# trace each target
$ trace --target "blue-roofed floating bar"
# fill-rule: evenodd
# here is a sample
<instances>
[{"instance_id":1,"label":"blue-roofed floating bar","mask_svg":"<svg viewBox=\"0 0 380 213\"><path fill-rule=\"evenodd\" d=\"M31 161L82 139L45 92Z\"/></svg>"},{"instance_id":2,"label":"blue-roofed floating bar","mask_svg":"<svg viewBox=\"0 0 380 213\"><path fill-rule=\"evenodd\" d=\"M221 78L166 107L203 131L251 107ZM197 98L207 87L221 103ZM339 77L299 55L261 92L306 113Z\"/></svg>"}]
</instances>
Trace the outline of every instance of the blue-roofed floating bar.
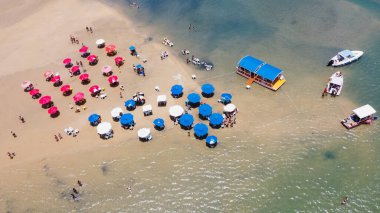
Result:
<instances>
[{"instance_id":1,"label":"blue-roofed floating bar","mask_svg":"<svg viewBox=\"0 0 380 213\"><path fill-rule=\"evenodd\" d=\"M244 77L248 78L247 85L251 85L254 82L261 85L274 91L278 90L286 81L283 75L281 70L273 66L251 56L245 56L239 61L236 73Z\"/></svg>"}]
</instances>

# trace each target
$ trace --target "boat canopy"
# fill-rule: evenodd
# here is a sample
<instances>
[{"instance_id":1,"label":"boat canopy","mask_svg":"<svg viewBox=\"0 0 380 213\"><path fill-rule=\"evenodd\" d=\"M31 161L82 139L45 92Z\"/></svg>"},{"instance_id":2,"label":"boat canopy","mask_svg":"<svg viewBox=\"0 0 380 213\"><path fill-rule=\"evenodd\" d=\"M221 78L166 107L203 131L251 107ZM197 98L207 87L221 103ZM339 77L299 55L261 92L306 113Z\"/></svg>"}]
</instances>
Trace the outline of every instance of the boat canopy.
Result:
<instances>
[{"instance_id":1,"label":"boat canopy","mask_svg":"<svg viewBox=\"0 0 380 213\"><path fill-rule=\"evenodd\" d=\"M338 85L342 86L343 84L343 77L338 77L334 76L333 78L332 76L330 83L337 85Z\"/></svg>"},{"instance_id":2,"label":"boat canopy","mask_svg":"<svg viewBox=\"0 0 380 213\"><path fill-rule=\"evenodd\" d=\"M265 79L269 80L270 81L274 81L278 76L278 75L282 73L282 70L279 69L258 59L254 58L251 56L246 56L240 60L238 66L243 68L251 72L260 76Z\"/></svg>"},{"instance_id":3,"label":"boat canopy","mask_svg":"<svg viewBox=\"0 0 380 213\"><path fill-rule=\"evenodd\" d=\"M347 58L352 56L353 55L351 51L349 50L344 50L340 52L339 53L337 53L343 57Z\"/></svg>"},{"instance_id":4,"label":"boat canopy","mask_svg":"<svg viewBox=\"0 0 380 213\"><path fill-rule=\"evenodd\" d=\"M353 110L354 113L361 119L374 114L376 113L375 109L371 106L368 104Z\"/></svg>"}]
</instances>

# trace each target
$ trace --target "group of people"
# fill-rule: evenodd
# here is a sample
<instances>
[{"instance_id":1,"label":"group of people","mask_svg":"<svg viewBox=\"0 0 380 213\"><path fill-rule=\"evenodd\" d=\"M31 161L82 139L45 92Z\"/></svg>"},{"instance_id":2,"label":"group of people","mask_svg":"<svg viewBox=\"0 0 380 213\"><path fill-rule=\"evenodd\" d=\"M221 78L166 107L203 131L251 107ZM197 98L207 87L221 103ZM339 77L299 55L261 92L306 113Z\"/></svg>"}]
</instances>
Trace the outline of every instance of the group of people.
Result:
<instances>
[{"instance_id":1,"label":"group of people","mask_svg":"<svg viewBox=\"0 0 380 213\"><path fill-rule=\"evenodd\" d=\"M227 127L227 128L229 127L233 127L234 124L236 124L236 115L238 111L236 109L233 113L229 114L224 114L226 115L224 119L222 124L222 128Z\"/></svg>"},{"instance_id":2,"label":"group of people","mask_svg":"<svg viewBox=\"0 0 380 213\"><path fill-rule=\"evenodd\" d=\"M161 53L161 60L163 60L167 58L169 56L167 52L165 51Z\"/></svg>"},{"instance_id":3,"label":"group of people","mask_svg":"<svg viewBox=\"0 0 380 213\"><path fill-rule=\"evenodd\" d=\"M12 159L16 156L15 152L9 153L11 152L7 152L7 156L8 155L10 159Z\"/></svg>"},{"instance_id":4,"label":"group of people","mask_svg":"<svg viewBox=\"0 0 380 213\"><path fill-rule=\"evenodd\" d=\"M77 37L73 35L70 35L70 39L72 44L79 44L79 41Z\"/></svg>"},{"instance_id":5,"label":"group of people","mask_svg":"<svg viewBox=\"0 0 380 213\"><path fill-rule=\"evenodd\" d=\"M57 142L62 139L63 139L63 138L59 132L58 135L54 135L54 137L56 141Z\"/></svg>"},{"instance_id":6,"label":"group of people","mask_svg":"<svg viewBox=\"0 0 380 213\"><path fill-rule=\"evenodd\" d=\"M76 188L72 188L72 192L70 194L71 196L74 201L78 201L80 197L80 193L79 192ZM83 185L81 181L79 180L78 179L77 184L80 186L78 187L82 187Z\"/></svg>"},{"instance_id":7,"label":"group of people","mask_svg":"<svg viewBox=\"0 0 380 213\"><path fill-rule=\"evenodd\" d=\"M90 27L86 26L86 31L92 33L93 33L93 31L92 27Z\"/></svg>"}]
</instances>

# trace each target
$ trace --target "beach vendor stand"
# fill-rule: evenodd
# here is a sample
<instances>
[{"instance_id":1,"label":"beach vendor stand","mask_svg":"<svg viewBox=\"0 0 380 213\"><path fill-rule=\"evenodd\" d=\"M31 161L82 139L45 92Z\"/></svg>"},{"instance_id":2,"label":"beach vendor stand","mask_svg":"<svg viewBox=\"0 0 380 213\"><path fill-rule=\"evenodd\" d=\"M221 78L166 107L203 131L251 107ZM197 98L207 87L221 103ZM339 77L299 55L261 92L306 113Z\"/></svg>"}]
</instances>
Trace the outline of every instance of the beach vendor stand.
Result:
<instances>
[{"instance_id":1,"label":"beach vendor stand","mask_svg":"<svg viewBox=\"0 0 380 213\"><path fill-rule=\"evenodd\" d=\"M184 111L183 107L179 105L173 105L175 106L171 106L169 109L170 118L174 121L177 121L182 114L183 116Z\"/></svg>"},{"instance_id":2,"label":"beach vendor stand","mask_svg":"<svg viewBox=\"0 0 380 213\"><path fill-rule=\"evenodd\" d=\"M120 117L123 115L123 111L122 108L118 107L117 107L113 109L112 108L111 115L114 121L117 121L115 122L119 121Z\"/></svg>"},{"instance_id":3,"label":"beach vendor stand","mask_svg":"<svg viewBox=\"0 0 380 213\"><path fill-rule=\"evenodd\" d=\"M194 130L194 135L196 138L201 140L207 137L208 133L208 129L207 125L206 125L202 123L197 123L196 125L195 123Z\"/></svg>"},{"instance_id":4,"label":"beach vendor stand","mask_svg":"<svg viewBox=\"0 0 380 213\"><path fill-rule=\"evenodd\" d=\"M41 104L42 108L46 108L44 109L52 107L54 105L52 101L51 100L51 96L44 96L39 99L39 103Z\"/></svg>"},{"instance_id":5,"label":"beach vendor stand","mask_svg":"<svg viewBox=\"0 0 380 213\"><path fill-rule=\"evenodd\" d=\"M73 66L70 70L70 75L72 76L76 76L81 74L80 66Z\"/></svg>"},{"instance_id":6,"label":"beach vendor stand","mask_svg":"<svg viewBox=\"0 0 380 213\"><path fill-rule=\"evenodd\" d=\"M173 98L178 98L182 97L183 93L183 87L180 85L176 84L172 86L171 89L171 94Z\"/></svg>"},{"instance_id":7,"label":"beach vendor stand","mask_svg":"<svg viewBox=\"0 0 380 213\"><path fill-rule=\"evenodd\" d=\"M101 124L101 116L97 114L92 114L88 117L88 121L89 121L91 126L97 126L100 122Z\"/></svg>"},{"instance_id":8,"label":"beach vendor stand","mask_svg":"<svg viewBox=\"0 0 380 213\"><path fill-rule=\"evenodd\" d=\"M58 109L58 107L54 106L52 107L49 109L48 108L48 113L50 116L50 117L54 118L58 117L60 113Z\"/></svg>"},{"instance_id":9,"label":"beach vendor stand","mask_svg":"<svg viewBox=\"0 0 380 213\"><path fill-rule=\"evenodd\" d=\"M65 58L64 60L63 58L63 63L66 69L67 68L71 68L73 66L72 61L72 59L70 58Z\"/></svg>"},{"instance_id":10,"label":"beach vendor stand","mask_svg":"<svg viewBox=\"0 0 380 213\"><path fill-rule=\"evenodd\" d=\"M60 89L60 90L63 94L63 96L68 96L72 94L72 89L70 85L66 84L67 85L63 85Z\"/></svg>"},{"instance_id":11,"label":"beach vendor stand","mask_svg":"<svg viewBox=\"0 0 380 213\"><path fill-rule=\"evenodd\" d=\"M105 46L105 40L103 39L97 39L99 40L95 40L97 41L95 42L98 48L104 48Z\"/></svg>"},{"instance_id":12,"label":"beach vendor stand","mask_svg":"<svg viewBox=\"0 0 380 213\"><path fill-rule=\"evenodd\" d=\"M91 81L89 77L89 74L88 73L84 73L80 75L79 78L81 80L81 84L85 85L90 83Z\"/></svg>"},{"instance_id":13,"label":"beach vendor stand","mask_svg":"<svg viewBox=\"0 0 380 213\"><path fill-rule=\"evenodd\" d=\"M179 123L182 129L189 130L191 129L194 121L194 117L190 114L183 114L179 119Z\"/></svg>"},{"instance_id":14,"label":"beach vendor stand","mask_svg":"<svg viewBox=\"0 0 380 213\"><path fill-rule=\"evenodd\" d=\"M112 126L109 122L103 122L99 124L98 123L97 130L98 135L99 133L100 138L105 139L105 140L109 139L113 137L113 133Z\"/></svg>"},{"instance_id":15,"label":"beach vendor stand","mask_svg":"<svg viewBox=\"0 0 380 213\"><path fill-rule=\"evenodd\" d=\"M213 85L208 83L204 84L203 84L201 88L202 92L202 96L208 98L212 97L214 94L215 89Z\"/></svg>"},{"instance_id":16,"label":"beach vendor stand","mask_svg":"<svg viewBox=\"0 0 380 213\"><path fill-rule=\"evenodd\" d=\"M111 76L113 72L112 71L112 67L109 65L105 65L107 66L103 66L101 72L102 70L103 75L106 76Z\"/></svg>"},{"instance_id":17,"label":"beach vendor stand","mask_svg":"<svg viewBox=\"0 0 380 213\"><path fill-rule=\"evenodd\" d=\"M208 136L206 139L206 146L210 148L214 148L216 147L218 142L218 138L217 137L212 135L213 136Z\"/></svg>"},{"instance_id":18,"label":"beach vendor stand","mask_svg":"<svg viewBox=\"0 0 380 213\"><path fill-rule=\"evenodd\" d=\"M134 120L134 116L130 113L125 113L127 114L123 114L120 118L119 121L122 127L126 129L132 129L135 124Z\"/></svg>"},{"instance_id":19,"label":"beach vendor stand","mask_svg":"<svg viewBox=\"0 0 380 213\"><path fill-rule=\"evenodd\" d=\"M111 75L108 79L109 82L111 87L115 87L119 85L119 81L118 76L114 75L112 77Z\"/></svg>"},{"instance_id":20,"label":"beach vendor stand","mask_svg":"<svg viewBox=\"0 0 380 213\"><path fill-rule=\"evenodd\" d=\"M157 98L157 102L158 106L166 106L167 102L167 100L166 95L158 95Z\"/></svg>"},{"instance_id":21,"label":"beach vendor stand","mask_svg":"<svg viewBox=\"0 0 380 213\"><path fill-rule=\"evenodd\" d=\"M24 90L25 92L29 92L34 89L34 87L31 81L23 81L21 84L21 86Z\"/></svg>"},{"instance_id":22,"label":"beach vendor stand","mask_svg":"<svg viewBox=\"0 0 380 213\"><path fill-rule=\"evenodd\" d=\"M97 56L93 54L93 55L88 56L87 59L89 63L89 65L93 66L97 64L98 62L98 57Z\"/></svg>"},{"instance_id":23,"label":"beach vendor stand","mask_svg":"<svg viewBox=\"0 0 380 213\"><path fill-rule=\"evenodd\" d=\"M119 57L115 57L114 62L115 60L115 65L118 67L122 66L124 63L124 59L122 57L118 56Z\"/></svg>"},{"instance_id":24,"label":"beach vendor stand","mask_svg":"<svg viewBox=\"0 0 380 213\"><path fill-rule=\"evenodd\" d=\"M137 55L136 49L135 46L131 45L129 48L131 56L132 55L133 56Z\"/></svg>"},{"instance_id":25,"label":"beach vendor stand","mask_svg":"<svg viewBox=\"0 0 380 213\"><path fill-rule=\"evenodd\" d=\"M86 101L85 96L83 92L79 92L73 96L73 99L76 105L83 105Z\"/></svg>"},{"instance_id":26,"label":"beach vendor stand","mask_svg":"<svg viewBox=\"0 0 380 213\"><path fill-rule=\"evenodd\" d=\"M46 71L44 74L45 79L48 83L50 81L54 74L52 71Z\"/></svg>"},{"instance_id":27,"label":"beach vendor stand","mask_svg":"<svg viewBox=\"0 0 380 213\"><path fill-rule=\"evenodd\" d=\"M212 107L210 105L206 104L201 104L198 109L199 111L199 118L203 120L207 120L210 116L212 113Z\"/></svg>"},{"instance_id":28,"label":"beach vendor stand","mask_svg":"<svg viewBox=\"0 0 380 213\"><path fill-rule=\"evenodd\" d=\"M140 141L145 142L152 140L152 137L151 132L149 128L141 128L143 129L139 129L138 132L138 136Z\"/></svg>"},{"instance_id":29,"label":"beach vendor stand","mask_svg":"<svg viewBox=\"0 0 380 213\"><path fill-rule=\"evenodd\" d=\"M136 107L136 102L132 99L130 99L125 102L125 106L128 111L133 111Z\"/></svg>"},{"instance_id":30,"label":"beach vendor stand","mask_svg":"<svg viewBox=\"0 0 380 213\"><path fill-rule=\"evenodd\" d=\"M224 119L223 115L219 113L214 113L210 115L209 121L209 125L213 128L220 128L223 123Z\"/></svg>"},{"instance_id":31,"label":"beach vendor stand","mask_svg":"<svg viewBox=\"0 0 380 213\"><path fill-rule=\"evenodd\" d=\"M153 121L154 127L155 129L160 131L164 129L165 125L165 123L163 119L162 118L158 118Z\"/></svg>"},{"instance_id":32,"label":"beach vendor stand","mask_svg":"<svg viewBox=\"0 0 380 213\"><path fill-rule=\"evenodd\" d=\"M40 93L39 89L34 89L29 92L29 93L32 97L33 99L37 99L41 97L41 93Z\"/></svg>"},{"instance_id":33,"label":"beach vendor stand","mask_svg":"<svg viewBox=\"0 0 380 213\"><path fill-rule=\"evenodd\" d=\"M195 108L199 106L200 104L200 102L201 98L199 94L195 93L190 93L187 97L188 100L186 105L190 105L188 106Z\"/></svg>"},{"instance_id":34,"label":"beach vendor stand","mask_svg":"<svg viewBox=\"0 0 380 213\"><path fill-rule=\"evenodd\" d=\"M98 85L94 85L90 87L89 90L90 93L92 97L94 97L98 95L99 95L100 91L101 93L101 89Z\"/></svg>"},{"instance_id":35,"label":"beach vendor stand","mask_svg":"<svg viewBox=\"0 0 380 213\"><path fill-rule=\"evenodd\" d=\"M152 106L150 105L144 105L142 108L144 116L148 116L153 114L152 111Z\"/></svg>"},{"instance_id":36,"label":"beach vendor stand","mask_svg":"<svg viewBox=\"0 0 380 213\"><path fill-rule=\"evenodd\" d=\"M87 46L82 46L79 50L80 55L81 53L81 57L85 58L90 55L89 48Z\"/></svg>"},{"instance_id":37,"label":"beach vendor stand","mask_svg":"<svg viewBox=\"0 0 380 213\"><path fill-rule=\"evenodd\" d=\"M105 49L108 56L113 56L117 54L117 50L115 45L114 44L110 44L106 46Z\"/></svg>"}]
</instances>

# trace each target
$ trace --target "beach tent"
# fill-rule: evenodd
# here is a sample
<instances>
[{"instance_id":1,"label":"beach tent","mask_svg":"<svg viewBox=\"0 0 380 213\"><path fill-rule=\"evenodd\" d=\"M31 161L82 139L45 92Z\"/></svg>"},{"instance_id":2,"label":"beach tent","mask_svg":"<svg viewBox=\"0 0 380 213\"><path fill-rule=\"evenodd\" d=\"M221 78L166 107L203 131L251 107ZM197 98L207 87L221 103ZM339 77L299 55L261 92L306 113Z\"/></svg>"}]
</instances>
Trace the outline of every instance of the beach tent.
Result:
<instances>
[{"instance_id":1,"label":"beach tent","mask_svg":"<svg viewBox=\"0 0 380 213\"><path fill-rule=\"evenodd\" d=\"M101 118L100 115L96 114L91 114L88 118L88 120L92 126L96 126L97 125L101 122Z\"/></svg>"},{"instance_id":2,"label":"beach tent","mask_svg":"<svg viewBox=\"0 0 380 213\"><path fill-rule=\"evenodd\" d=\"M112 67L109 65L105 65L107 66L102 67L102 71L103 75L108 76L112 74Z\"/></svg>"},{"instance_id":3,"label":"beach tent","mask_svg":"<svg viewBox=\"0 0 380 213\"><path fill-rule=\"evenodd\" d=\"M184 114L180 117L179 121L179 125L180 123L181 127L186 129L190 129L194 121L194 117L190 114Z\"/></svg>"},{"instance_id":4,"label":"beach tent","mask_svg":"<svg viewBox=\"0 0 380 213\"><path fill-rule=\"evenodd\" d=\"M105 45L105 40L103 39L98 39L97 41L96 39L96 44L98 48L103 48Z\"/></svg>"},{"instance_id":5,"label":"beach tent","mask_svg":"<svg viewBox=\"0 0 380 213\"><path fill-rule=\"evenodd\" d=\"M61 92L63 92L63 95L67 95L71 94L72 90L71 86L66 84L67 85L63 85L60 89Z\"/></svg>"},{"instance_id":6,"label":"beach tent","mask_svg":"<svg viewBox=\"0 0 380 213\"><path fill-rule=\"evenodd\" d=\"M213 85L208 83L204 84L203 84L201 88L202 90L202 95L205 97L211 97L214 93L215 89Z\"/></svg>"},{"instance_id":7,"label":"beach tent","mask_svg":"<svg viewBox=\"0 0 380 213\"><path fill-rule=\"evenodd\" d=\"M191 93L187 96L188 102L188 104L193 107L196 107L199 103L200 105L200 102L201 98L199 94L195 93Z\"/></svg>"},{"instance_id":8,"label":"beach tent","mask_svg":"<svg viewBox=\"0 0 380 213\"><path fill-rule=\"evenodd\" d=\"M236 110L236 106L233 104L226 104L228 105L224 106L224 112L229 113L231 113L235 111Z\"/></svg>"},{"instance_id":9,"label":"beach tent","mask_svg":"<svg viewBox=\"0 0 380 213\"><path fill-rule=\"evenodd\" d=\"M158 106L166 106L167 100L166 95L159 95L158 94L157 99Z\"/></svg>"},{"instance_id":10,"label":"beach tent","mask_svg":"<svg viewBox=\"0 0 380 213\"><path fill-rule=\"evenodd\" d=\"M116 46L114 44L110 44L105 47L105 48L107 55L112 56L116 54L117 53Z\"/></svg>"},{"instance_id":11,"label":"beach tent","mask_svg":"<svg viewBox=\"0 0 380 213\"><path fill-rule=\"evenodd\" d=\"M206 146L210 147L208 148L212 148L216 147L216 146L218 142L218 141L217 137L212 135L213 136L208 136L206 139Z\"/></svg>"},{"instance_id":12,"label":"beach tent","mask_svg":"<svg viewBox=\"0 0 380 213\"><path fill-rule=\"evenodd\" d=\"M103 122L99 124L98 124L97 128L97 132L100 136L100 137L104 139L108 139L113 137L113 133L112 126L109 122Z\"/></svg>"},{"instance_id":13,"label":"beach tent","mask_svg":"<svg viewBox=\"0 0 380 213\"><path fill-rule=\"evenodd\" d=\"M48 111L48 115L49 113L51 117L57 117L59 115L59 111L57 107L55 106L51 107Z\"/></svg>"},{"instance_id":14,"label":"beach tent","mask_svg":"<svg viewBox=\"0 0 380 213\"><path fill-rule=\"evenodd\" d=\"M44 74L45 79L46 81L50 81L50 80L54 74L52 71L46 71Z\"/></svg>"},{"instance_id":15,"label":"beach tent","mask_svg":"<svg viewBox=\"0 0 380 213\"><path fill-rule=\"evenodd\" d=\"M21 83L21 87L25 90L23 91L28 92L32 90L33 89L33 85L31 81L24 81Z\"/></svg>"},{"instance_id":16,"label":"beach tent","mask_svg":"<svg viewBox=\"0 0 380 213\"><path fill-rule=\"evenodd\" d=\"M112 118L116 121L121 117L122 114L123 116L123 110L119 107L115 107L117 108L112 109L111 114Z\"/></svg>"},{"instance_id":17,"label":"beach tent","mask_svg":"<svg viewBox=\"0 0 380 213\"><path fill-rule=\"evenodd\" d=\"M116 56L114 60L116 65L117 66L119 67L124 64L124 59L122 57L118 56L117 58Z\"/></svg>"},{"instance_id":18,"label":"beach tent","mask_svg":"<svg viewBox=\"0 0 380 213\"><path fill-rule=\"evenodd\" d=\"M175 84L177 85L173 85L171 88L171 93L174 98L179 98L183 93L183 87L181 85Z\"/></svg>"},{"instance_id":19,"label":"beach tent","mask_svg":"<svg viewBox=\"0 0 380 213\"><path fill-rule=\"evenodd\" d=\"M201 139L205 138L206 137L208 133L208 129L207 125L206 125L202 123L197 123L194 127L194 134L196 138Z\"/></svg>"},{"instance_id":20,"label":"beach tent","mask_svg":"<svg viewBox=\"0 0 380 213\"><path fill-rule=\"evenodd\" d=\"M112 77L111 75L108 79L109 82L111 86L114 86L118 84L118 76L114 75Z\"/></svg>"},{"instance_id":21,"label":"beach tent","mask_svg":"<svg viewBox=\"0 0 380 213\"><path fill-rule=\"evenodd\" d=\"M184 112L184 110L182 106L178 105L173 105L175 106L171 106L169 109L169 112L170 116L171 116L175 118L181 116Z\"/></svg>"},{"instance_id":22,"label":"beach tent","mask_svg":"<svg viewBox=\"0 0 380 213\"><path fill-rule=\"evenodd\" d=\"M72 59L70 58L65 58L64 60L63 58L63 63L66 68L70 68L73 64L72 63Z\"/></svg>"},{"instance_id":23,"label":"beach tent","mask_svg":"<svg viewBox=\"0 0 380 213\"><path fill-rule=\"evenodd\" d=\"M98 61L98 57L95 55L91 55L87 57L87 59L90 65L96 65Z\"/></svg>"},{"instance_id":24,"label":"beach tent","mask_svg":"<svg viewBox=\"0 0 380 213\"><path fill-rule=\"evenodd\" d=\"M162 118L158 118L153 121L153 122L155 129L160 130L164 129L165 124L163 119Z\"/></svg>"},{"instance_id":25,"label":"beach tent","mask_svg":"<svg viewBox=\"0 0 380 213\"><path fill-rule=\"evenodd\" d=\"M122 127L126 127L133 126L134 124L134 116L130 113L125 113L127 114L123 114L120 118L119 120Z\"/></svg>"},{"instance_id":26,"label":"beach tent","mask_svg":"<svg viewBox=\"0 0 380 213\"><path fill-rule=\"evenodd\" d=\"M218 113L215 113L211 114L209 121L210 121L209 124L211 127L216 128L220 127L222 125L224 118L222 114Z\"/></svg>"},{"instance_id":27,"label":"beach tent","mask_svg":"<svg viewBox=\"0 0 380 213\"><path fill-rule=\"evenodd\" d=\"M80 104L84 102L85 100L85 96L83 92L79 92L73 96L73 99L76 104Z\"/></svg>"},{"instance_id":28,"label":"beach tent","mask_svg":"<svg viewBox=\"0 0 380 213\"><path fill-rule=\"evenodd\" d=\"M227 93L222 93L221 96L221 101L223 104L227 104L231 102L232 96L231 94Z\"/></svg>"},{"instance_id":29,"label":"beach tent","mask_svg":"<svg viewBox=\"0 0 380 213\"><path fill-rule=\"evenodd\" d=\"M125 104L126 109L130 111L135 109L136 107L136 102L132 99L130 99L126 101Z\"/></svg>"},{"instance_id":30,"label":"beach tent","mask_svg":"<svg viewBox=\"0 0 380 213\"><path fill-rule=\"evenodd\" d=\"M203 104L199 106L199 117L202 119L208 119L209 117L212 113L212 107L210 105L206 104Z\"/></svg>"},{"instance_id":31,"label":"beach tent","mask_svg":"<svg viewBox=\"0 0 380 213\"><path fill-rule=\"evenodd\" d=\"M89 83L90 82L89 75L88 73L84 73L80 75L79 78L81 80L82 84Z\"/></svg>"},{"instance_id":32,"label":"beach tent","mask_svg":"<svg viewBox=\"0 0 380 213\"><path fill-rule=\"evenodd\" d=\"M139 129L138 132L138 136L141 142L142 141L148 141L152 139L152 137L151 132L149 128L141 128L143 129Z\"/></svg>"}]
</instances>

